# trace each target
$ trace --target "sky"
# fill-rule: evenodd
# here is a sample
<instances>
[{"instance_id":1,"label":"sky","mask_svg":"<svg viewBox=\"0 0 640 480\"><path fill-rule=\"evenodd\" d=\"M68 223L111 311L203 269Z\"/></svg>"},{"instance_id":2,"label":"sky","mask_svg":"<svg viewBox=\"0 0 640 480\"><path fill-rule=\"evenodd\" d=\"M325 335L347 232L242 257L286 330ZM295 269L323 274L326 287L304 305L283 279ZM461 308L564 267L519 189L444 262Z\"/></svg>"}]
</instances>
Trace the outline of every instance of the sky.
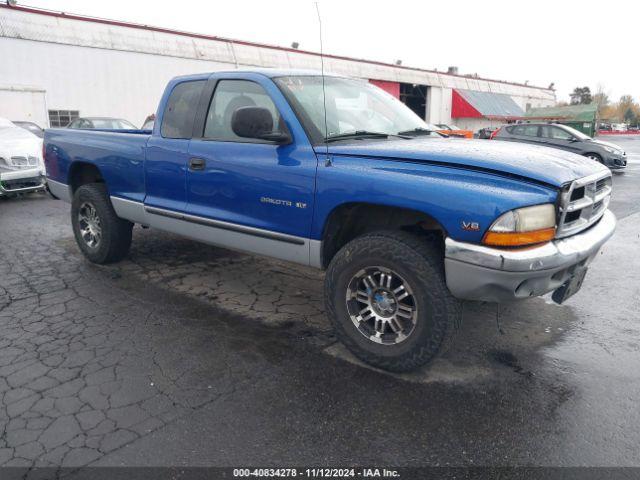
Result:
<instances>
[{"instance_id":1,"label":"sky","mask_svg":"<svg viewBox=\"0 0 640 480\"><path fill-rule=\"evenodd\" d=\"M640 3L636 0L612 0L608 2L585 0L539 0L528 2L510 0L400 1L318 0L318 6L321 14L324 52L392 63L401 59L403 65L445 71L450 66L457 66L462 74L478 74L482 77L530 84L545 87L554 82L558 100L568 101L570 92L577 86L589 86L592 91L602 90L614 101L626 93L640 99L640 68L637 31L640 17ZM307 0L220 1L190 0L171 1L157 0L18 0L18 4L250 41L287 46L296 40L302 49L320 51L319 30L315 2Z\"/></svg>"}]
</instances>

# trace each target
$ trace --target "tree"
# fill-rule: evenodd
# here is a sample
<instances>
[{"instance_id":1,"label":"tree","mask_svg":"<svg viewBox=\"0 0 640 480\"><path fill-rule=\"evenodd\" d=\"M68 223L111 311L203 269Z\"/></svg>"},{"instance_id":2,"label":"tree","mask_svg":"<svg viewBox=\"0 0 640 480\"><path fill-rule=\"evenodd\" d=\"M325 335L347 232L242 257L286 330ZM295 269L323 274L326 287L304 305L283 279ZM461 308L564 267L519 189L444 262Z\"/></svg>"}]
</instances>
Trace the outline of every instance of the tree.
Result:
<instances>
[{"instance_id":1,"label":"tree","mask_svg":"<svg viewBox=\"0 0 640 480\"><path fill-rule=\"evenodd\" d=\"M624 113L623 118L625 122L626 123L634 125L638 123L638 118L633 108L629 107Z\"/></svg>"},{"instance_id":2,"label":"tree","mask_svg":"<svg viewBox=\"0 0 640 480\"><path fill-rule=\"evenodd\" d=\"M587 85L584 87L576 87L570 95L571 103L572 105L583 104L588 104L592 103L593 98L592 97L590 89Z\"/></svg>"},{"instance_id":3,"label":"tree","mask_svg":"<svg viewBox=\"0 0 640 480\"><path fill-rule=\"evenodd\" d=\"M605 90L604 86L598 83L596 92L593 96L593 101L597 106L597 118L599 119L608 118L604 115L609 111L610 104L610 100L608 95Z\"/></svg>"},{"instance_id":4,"label":"tree","mask_svg":"<svg viewBox=\"0 0 640 480\"><path fill-rule=\"evenodd\" d=\"M635 119L635 112L638 106L631 95L622 95L618 103L617 110L617 115L620 120L627 122L631 119Z\"/></svg>"},{"instance_id":5,"label":"tree","mask_svg":"<svg viewBox=\"0 0 640 480\"><path fill-rule=\"evenodd\" d=\"M631 124L637 124L640 117L640 106L631 95L623 95L618 102L611 106L607 112L609 116L603 118L609 118L613 121L619 122L623 122Z\"/></svg>"}]
</instances>

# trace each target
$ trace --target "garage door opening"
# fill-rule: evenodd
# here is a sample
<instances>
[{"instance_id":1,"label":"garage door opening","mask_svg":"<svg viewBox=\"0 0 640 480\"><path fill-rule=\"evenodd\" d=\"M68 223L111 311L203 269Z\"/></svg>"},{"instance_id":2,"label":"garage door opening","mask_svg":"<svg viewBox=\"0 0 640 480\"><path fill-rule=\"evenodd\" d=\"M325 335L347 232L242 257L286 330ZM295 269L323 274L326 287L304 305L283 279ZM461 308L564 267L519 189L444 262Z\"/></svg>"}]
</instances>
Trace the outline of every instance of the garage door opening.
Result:
<instances>
[{"instance_id":1,"label":"garage door opening","mask_svg":"<svg viewBox=\"0 0 640 480\"><path fill-rule=\"evenodd\" d=\"M400 83L400 100L404 103L422 119L426 119L426 107L427 87L423 85Z\"/></svg>"}]
</instances>

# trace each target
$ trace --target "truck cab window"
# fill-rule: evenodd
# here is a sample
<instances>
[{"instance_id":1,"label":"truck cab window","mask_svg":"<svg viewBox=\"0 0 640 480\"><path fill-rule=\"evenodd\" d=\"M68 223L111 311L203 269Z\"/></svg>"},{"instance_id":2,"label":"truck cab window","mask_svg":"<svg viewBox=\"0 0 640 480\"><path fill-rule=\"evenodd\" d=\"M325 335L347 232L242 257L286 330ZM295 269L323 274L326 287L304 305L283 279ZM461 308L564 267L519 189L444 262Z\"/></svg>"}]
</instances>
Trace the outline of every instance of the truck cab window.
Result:
<instances>
[{"instance_id":1,"label":"truck cab window","mask_svg":"<svg viewBox=\"0 0 640 480\"><path fill-rule=\"evenodd\" d=\"M204 138L212 140L235 142L251 142L262 143L262 141L239 137L233 132L231 124L233 113L240 108L250 106L264 107L272 113L274 130L281 129L281 117L275 105L265 90L255 82L243 80L222 80L217 85L207 114L204 132Z\"/></svg>"},{"instance_id":2,"label":"truck cab window","mask_svg":"<svg viewBox=\"0 0 640 480\"><path fill-rule=\"evenodd\" d=\"M162 122L161 131L162 136L166 138L181 139L190 139L192 136L193 124L201 92L205 82L200 80L181 83L174 87L167 103Z\"/></svg>"}]
</instances>

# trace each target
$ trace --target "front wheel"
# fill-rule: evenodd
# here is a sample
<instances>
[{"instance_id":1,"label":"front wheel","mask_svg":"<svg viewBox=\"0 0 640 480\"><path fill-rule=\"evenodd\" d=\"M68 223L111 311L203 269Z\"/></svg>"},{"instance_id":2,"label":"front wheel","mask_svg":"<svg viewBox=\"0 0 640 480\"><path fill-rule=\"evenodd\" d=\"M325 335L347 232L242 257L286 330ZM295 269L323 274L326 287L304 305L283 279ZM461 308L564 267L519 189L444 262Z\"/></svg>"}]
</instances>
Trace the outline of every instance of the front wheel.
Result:
<instances>
[{"instance_id":1,"label":"front wheel","mask_svg":"<svg viewBox=\"0 0 640 480\"><path fill-rule=\"evenodd\" d=\"M381 231L356 238L341 249L332 260L325 279L325 298L326 308L338 338L360 359L376 367L395 372L410 371L427 363L448 346L461 323L461 303L450 294L445 281L442 250L436 238L399 231Z\"/></svg>"},{"instance_id":2,"label":"front wheel","mask_svg":"<svg viewBox=\"0 0 640 480\"><path fill-rule=\"evenodd\" d=\"M119 261L127 255L130 247L132 236L132 223L122 219L117 216L109 199L105 185L96 183L84 185L78 188L74 195L71 210L71 220L76 241L81 251L92 263L105 264Z\"/></svg>"},{"instance_id":3,"label":"front wheel","mask_svg":"<svg viewBox=\"0 0 640 480\"><path fill-rule=\"evenodd\" d=\"M583 156L585 156L590 159L591 159L600 163L603 163L603 159L602 158L599 154L595 153L587 153Z\"/></svg>"}]
</instances>

